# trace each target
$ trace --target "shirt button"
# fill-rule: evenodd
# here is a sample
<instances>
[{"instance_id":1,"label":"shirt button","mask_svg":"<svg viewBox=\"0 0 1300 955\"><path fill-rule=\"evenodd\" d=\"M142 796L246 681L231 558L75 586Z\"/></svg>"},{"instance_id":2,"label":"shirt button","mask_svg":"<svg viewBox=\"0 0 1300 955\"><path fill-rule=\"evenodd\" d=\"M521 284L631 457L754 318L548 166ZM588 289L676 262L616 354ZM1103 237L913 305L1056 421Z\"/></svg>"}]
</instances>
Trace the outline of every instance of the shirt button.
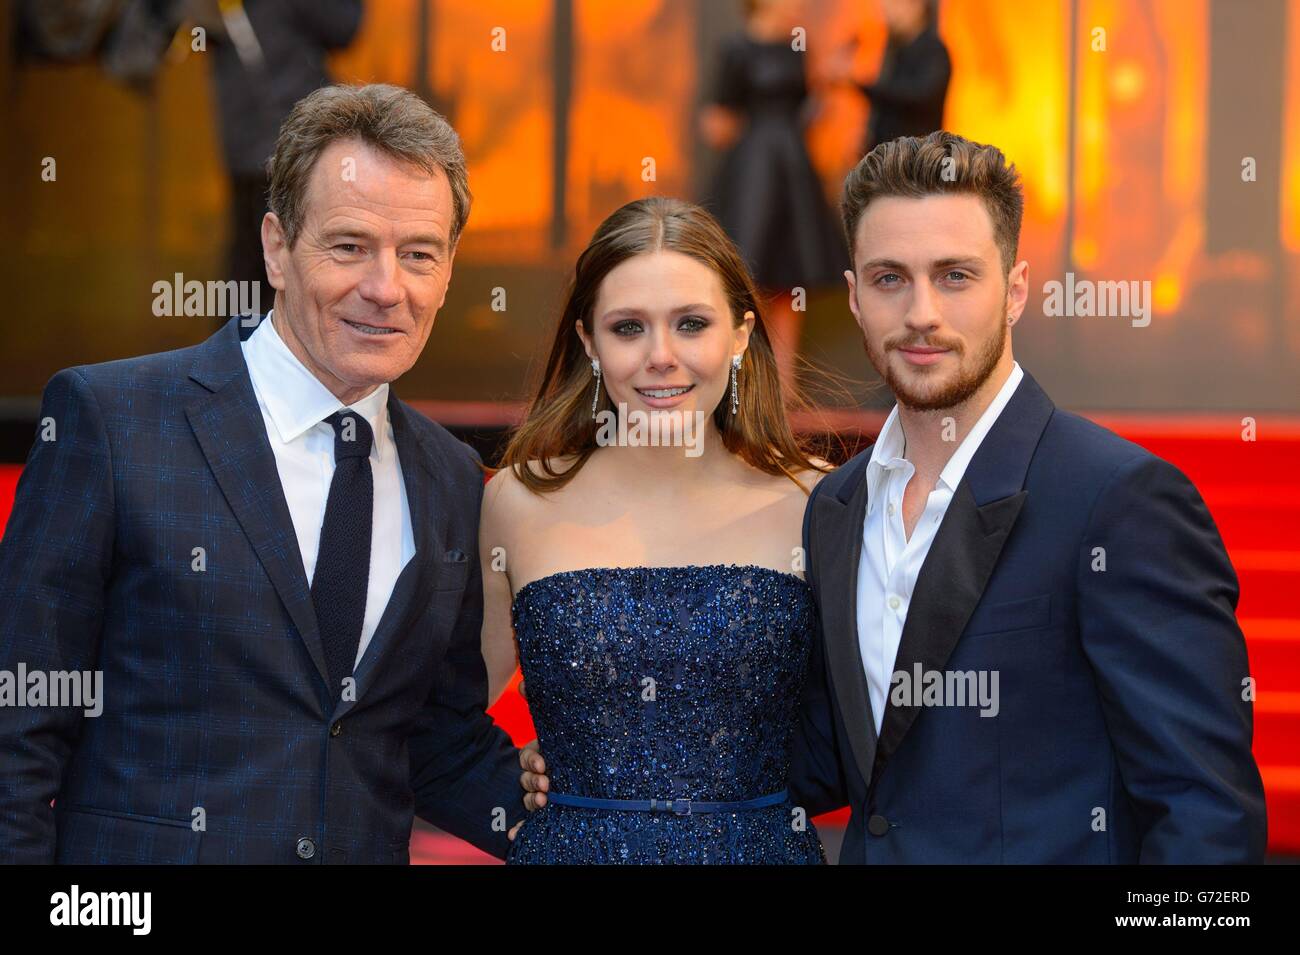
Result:
<instances>
[{"instance_id":1,"label":"shirt button","mask_svg":"<svg viewBox=\"0 0 1300 955\"><path fill-rule=\"evenodd\" d=\"M888 602L890 608L896 610L897 610L900 605L900 599L896 596L890 596Z\"/></svg>"},{"instance_id":2,"label":"shirt button","mask_svg":"<svg viewBox=\"0 0 1300 955\"><path fill-rule=\"evenodd\" d=\"M887 509L887 513L892 517L895 513L895 506L893 502L889 502Z\"/></svg>"},{"instance_id":3,"label":"shirt button","mask_svg":"<svg viewBox=\"0 0 1300 955\"><path fill-rule=\"evenodd\" d=\"M316 848L315 844L311 839L305 838L300 838L297 843L296 850L298 857L304 860L308 860L314 857L316 853Z\"/></svg>"}]
</instances>

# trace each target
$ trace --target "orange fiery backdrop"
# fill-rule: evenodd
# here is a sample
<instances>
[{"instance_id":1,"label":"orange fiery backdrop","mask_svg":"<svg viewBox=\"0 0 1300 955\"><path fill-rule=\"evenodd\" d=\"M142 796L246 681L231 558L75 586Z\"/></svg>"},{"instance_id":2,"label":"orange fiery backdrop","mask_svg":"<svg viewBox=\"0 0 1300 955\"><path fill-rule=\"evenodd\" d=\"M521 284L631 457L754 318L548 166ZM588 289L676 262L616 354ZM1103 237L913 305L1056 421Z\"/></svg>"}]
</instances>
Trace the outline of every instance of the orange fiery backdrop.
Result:
<instances>
[{"instance_id":1,"label":"orange fiery backdrop","mask_svg":"<svg viewBox=\"0 0 1300 955\"><path fill-rule=\"evenodd\" d=\"M1054 397L1064 405L1102 408L1300 410L1300 155L1300 0L1287 0L1284 18L1251 33L1254 4L1237 5L1247 43L1265 39L1285 47L1280 68L1257 76L1258 88L1281 92L1279 148L1259 157L1260 180L1240 188L1266 191L1276 216L1266 224L1270 248L1215 248L1208 233L1207 196L1235 171L1208 167L1214 8L1207 0L942 0L939 26L954 63L944 125L955 132L1000 146L1021 171L1027 199L1022 246L1036 293L1016 341L1017 354L1055 382ZM417 0L371 0L357 41L331 60L340 81L389 81L425 92L464 137L475 203L437 340L403 385L411 397L453 400L518 400L531 357L543 346L566 272L599 220L623 202L651 193L694 196L703 178L696 115L713 76L719 18L738 28L740 4L724 0L573 0L565 45L556 47L558 4L550 0L431 0L426 76L418 76ZM219 162L207 63L178 42L153 92L145 97L113 85L94 65L9 65L11 124L0 201L19 248L0 265L13 308L32 320L0 325L0 362L10 395L35 395L59 367L190 344L211 329L150 315L151 283L180 271L196 279L221 278L226 240L227 184ZM1041 284L1069 272L1101 280L1150 280L1154 315L1150 325L1042 317ZM876 4L865 0L806 2L809 73L816 78L828 54L855 40L863 77L875 70L886 37ZM813 85L818 107L806 137L831 203L861 141L868 105L856 90ZM838 289L811 304L802 342L852 376L870 377ZM60 156L59 185L32 186L25 172L47 155ZM505 276L512 282L510 312L494 312L486 303ZM569 77L566 102L555 102L558 68ZM560 115L566 118L564 143L555 143Z\"/></svg>"}]
</instances>

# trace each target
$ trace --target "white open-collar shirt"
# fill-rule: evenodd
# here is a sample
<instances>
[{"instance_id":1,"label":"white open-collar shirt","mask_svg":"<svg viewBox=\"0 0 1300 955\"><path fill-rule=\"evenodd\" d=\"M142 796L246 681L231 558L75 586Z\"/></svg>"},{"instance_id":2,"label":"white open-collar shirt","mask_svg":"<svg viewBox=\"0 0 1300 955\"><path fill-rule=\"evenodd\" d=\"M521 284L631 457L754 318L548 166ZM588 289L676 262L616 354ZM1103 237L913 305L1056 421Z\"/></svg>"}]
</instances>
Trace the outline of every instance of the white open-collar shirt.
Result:
<instances>
[{"instance_id":1,"label":"white open-collar shirt","mask_svg":"<svg viewBox=\"0 0 1300 955\"><path fill-rule=\"evenodd\" d=\"M954 493L976 451L1004 409L1024 376L1018 363L1013 363L1012 371L997 394L945 465L910 538L905 535L902 504L904 492L915 471L914 465L903 457L906 441L895 404L873 448L864 477L868 484L869 503L863 526L863 547L857 575L857 633L877 734L879 734L899 645L916 581Z\"/></svg>"}]
</instances>

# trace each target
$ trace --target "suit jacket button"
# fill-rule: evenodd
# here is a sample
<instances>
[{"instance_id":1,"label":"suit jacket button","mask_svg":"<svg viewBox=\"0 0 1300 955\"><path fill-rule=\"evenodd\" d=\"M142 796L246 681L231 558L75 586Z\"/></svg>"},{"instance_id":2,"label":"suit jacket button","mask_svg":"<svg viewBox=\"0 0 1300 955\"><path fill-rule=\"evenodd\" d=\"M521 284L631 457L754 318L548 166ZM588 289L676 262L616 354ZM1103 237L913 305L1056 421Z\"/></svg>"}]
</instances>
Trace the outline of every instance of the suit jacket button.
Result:
<instances>
[{"instance_id":1,"label":"suit jacket button","mask_svg":"<svg viewBox=\"0 0 1300 955\"><path fill-rule=\"evenodd\" d=\"M304 860L308 860L314 857L316 853L316 845L312 840L304 837L299 839L296 846L296 852L299 858Z\"/></svg>"},{"instance_id":2,"label":"suit jacket button","mask_svg":"<svg viewBox=\"0 0 1300 955\"><path fill-rule=\"evenodd\" d=\"M336 721L330 726L329 735L332 737L338 737L341 733L342 729L341 725L341 721Z\"/></svg>"},{"instance_id":3,"label":"suit jacket button","mask_svg":"<svg viewBox=\"0 0 1300 955\"><path fill-rule=\"evenodd\" d=\"M885 835L890 830L890 824L887 818L881 815L871 815L867 823L867 829L871 835L879 837Z\"/></svg>"}]
</instances>

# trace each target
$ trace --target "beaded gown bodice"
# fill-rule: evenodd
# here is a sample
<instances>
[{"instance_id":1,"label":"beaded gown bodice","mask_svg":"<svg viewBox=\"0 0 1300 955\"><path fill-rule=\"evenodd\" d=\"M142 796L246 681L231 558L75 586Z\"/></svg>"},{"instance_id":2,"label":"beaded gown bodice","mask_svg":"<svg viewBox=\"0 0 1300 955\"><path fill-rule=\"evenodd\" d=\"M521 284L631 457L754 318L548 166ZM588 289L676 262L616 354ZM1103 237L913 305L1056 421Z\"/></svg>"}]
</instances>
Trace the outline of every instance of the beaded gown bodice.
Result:
<instances>
[{"instance_id":1,"label":"beaded gown bodice","mask_svg":"<svg viewBox=\"0 0 1300 955\"><path fill-rule=\"evenodd\" d=\"M525 584L514 597L512 613L527 696L553 793L620 800L685 798L697 801L741 801L779 792L786 786L790 745L816 624L816 612L809 584L794 575L750 564L669 567L591 568L553 574ZM510 849L509 862L824 862L815 829L788 800L765 808L691 814L583 808L551 804L531 814Z\"/></svg>"}]
</instances>

